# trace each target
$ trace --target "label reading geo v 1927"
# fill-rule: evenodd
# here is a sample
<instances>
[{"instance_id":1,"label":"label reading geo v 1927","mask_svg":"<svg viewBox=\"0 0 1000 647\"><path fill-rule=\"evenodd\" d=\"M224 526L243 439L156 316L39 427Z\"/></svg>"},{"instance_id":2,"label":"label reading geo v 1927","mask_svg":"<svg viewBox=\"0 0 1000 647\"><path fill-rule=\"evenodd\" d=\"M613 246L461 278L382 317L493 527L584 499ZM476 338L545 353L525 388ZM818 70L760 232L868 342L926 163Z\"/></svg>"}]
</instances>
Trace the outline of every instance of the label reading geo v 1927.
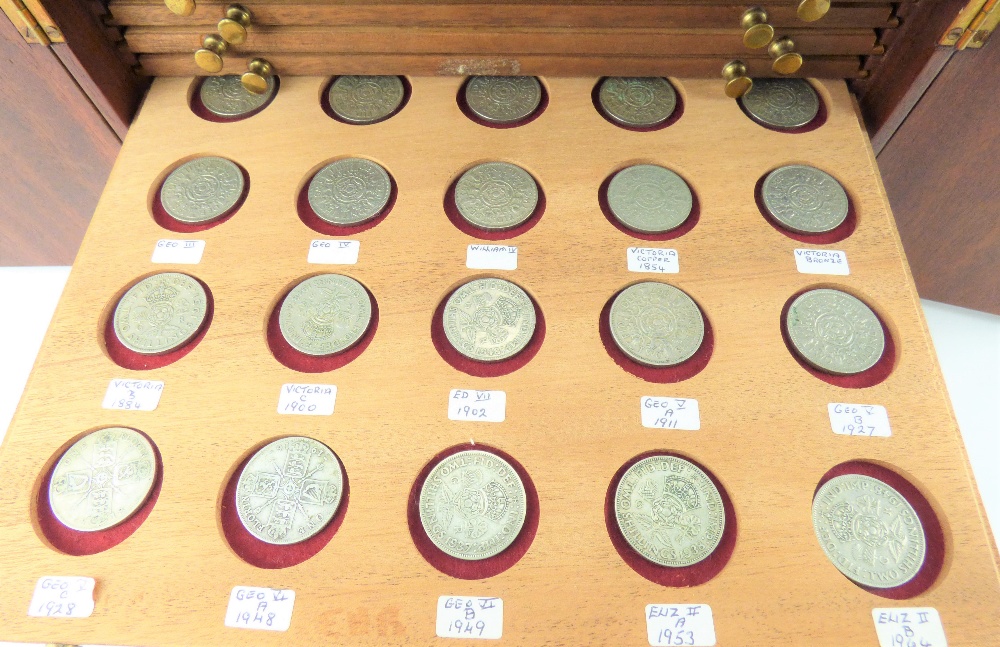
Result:
<instances>
[{"instance_id":1,"label":"label reading geo v 1927","mask_svg":"<svg viewBox=\"0 0 1000 647\"><path fill-rule=\"evenodd\" d=\"M627 250L627 268L629 272L646 273L679 273L679 259L677 251L673 249L630 247Z\"/></svg>"},{"instance_id":2,"label":"label reading geo v 1927","mask_svg":"<svg viewBox=\"0 0 1000 647\"><path fill-rule=\"evenodd\" d=\"M288 383L281 386L277 410L278 414L324 416L333 414L336 400L337 390L336 385L320 384L306 384Z\"/></svg>"},{"instance_id":3,"label":"label reading geo v 1927","mask_svg":"<svg viewBox=\"0 0 1000 647\"><path fill-rule=\"evenodd\" d=\"M452 389L449 394L448 409L448 420L460 421L493 422L498 423L505 421L506 395L504 391L483 391L459 389Z\"/></svg>"},{"instance_id":4,"label":"label reading geo v 1927","mask_svg":"<svg viewBox=\"0 0 1000 647\"><path fill-rule=\"evenodd\" d=\"M716 645L716 637L711 607L706 604L683 604L661 605L651 604L646 606L646 622L648 643L652 646L674 646L709 647Z\"/></svg>"},{"instance_id":5,"label":"label reading geo v 1927","mask_svg":"<svg viewBox=\"0 0 1000 647\"><path fill-rule=\"evenodd\" d=\"M688 430L695 431L700 429L700 416L698 400L690 398L676 398L649 396L640 397L641 416L642 426L650 428Z\"/></svg>"},{"instance_id":6,"label":"label reading geo v 1927","mask_svg":"<svg viewBox=\"0 0 1000 647\"><path fill-rule=\"evenodd\" d=\"M325 240L317 239L311 241L308 252L307 262L311 264L323 264L352 265L358 262L360 247L360 241L354 240Z\"/></svg>"},{"instance_id":7,"label":"label reading geo v 1927","mask_svg":"<svg viewBox=\"0 0 1000 647\"><path fill-rule=\"evenodd\" d=\"M828 410L831 426L834 433L841 435L881 437L891 437L891 430L887 413L885 406L842 403L828 403Z\"/></svg>"},{"instance_id":8,"label":"label reading geo v 1927","mask_svg":"<svg viewBox=\"0 0 1000 647\"><path fill-rule=\"evenodd\" d=\"M438 600L436 622L436 636L443 638L460 638L501 639L503 626L503 602L501 598L483 597L440 596Z\"/></svg>"},{"instance_id":9,"label":"label reading geo v 1927","mask_svg":"<svg viewBox=\"0 0 1000 647\"><path fill-rule=\"evenodd\" d=\"M118 410L134 410L151 411L156 409L164 387L164 381L146 380L112 379L109 384L102 403L102 408Z\"/></svg>"},{"instance_id":10,"label":"label reading geo v 1927","mask_svg":"<svg viewBox=\"0 0 1000 647\"><path fill-rule=\"evenodd\" d=\"M202 259L206 244L204 240L181 240L159 239L155 245L151 259L151 263L188 264L198 264Z\"/></svg>"},{"instance_id":11,"label":"label reading geo v 1927","mask_svg":"<svg viewBox=\"0 0 1000 647\"><path fill-rule=\"evenodd\" d=\"M46 576L38 580L29 606L28 615L34 617L75 618L83 618L91 616L95 606L93 596L96 579L88 577L60 576Z\"/></svg>"},{"instance_id":12,"label":"label reading geo v 1927","mask_svg":"<svg viewBox=\"0 0 1000 647\"><path fill-rule=\"evenodd\" d=\"M846 276L850 274L846 253L842 251L834 250L795 249L794 254L796 266L799 273Z\"/></svg>"},{"instance_id":13,"label":"label reading geo v 1927","mask_svg":"<svg viewBox=\"0 0 1000 647\"><path fill-rule=\"evenodd\" d=\"M898 608L873 608L872 615L880 647L948 647L939 613L935 608L929 607L917 608L902 607Z\"/></svg>"},{"instance_id":14,"label":"label reading geo v 1927","mask_svg":"<svg viewBox=\"0 0 1000 647\"><path fill-rule=\"evenodd\" d=\"M467 256L466 265L468 269L516 270L517 266L518 247L514 246L476 244L467 246Z\"/></svg>"},{"instance_id":15,"label":"label reading geo v 1927","mask_svg":"<svg viewBox=\"0 0 1000 647\"><path fill-rule=\"evenodd\" d=\"M295 591L290 589L282 590L263 587L235 586L231 592L225 618L225 626L235 628L253 629L277 631L287 631L290 625L295 599Z\"/></svg>"}]
</instances>

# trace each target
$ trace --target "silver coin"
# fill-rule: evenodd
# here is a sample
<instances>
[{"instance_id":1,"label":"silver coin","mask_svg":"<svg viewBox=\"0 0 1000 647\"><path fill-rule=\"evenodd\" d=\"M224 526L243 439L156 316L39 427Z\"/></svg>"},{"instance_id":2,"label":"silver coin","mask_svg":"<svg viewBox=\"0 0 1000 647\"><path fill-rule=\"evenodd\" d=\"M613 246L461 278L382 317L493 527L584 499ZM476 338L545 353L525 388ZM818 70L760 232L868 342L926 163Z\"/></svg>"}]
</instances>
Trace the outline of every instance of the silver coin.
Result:
<instances>
[{"instance_id":1,"label":"silver coin","mask_svg":"<svg viewBox=\"0 0 1000 647\"><path fill-rule=\"evenodd\" d=\"M850 375L860 373L874 366L882 356L885 346L885 336L879 319L865 303L846 293L832 289L815 289L804 293L795 299L789 308L786 319L786 327L792 345L799 356L810 365L819 370L836 375Z\"/></svg>"},{"instance_id":2,"label":"silver coin","mask_svg":"<svg viewBox=\"0 0 1000 647\"><path fill-rule=\"evenodd\" d=\"M693 209L693 195L687 183L676 173L660 166L644 164L627 167L615 174L608 186L607 199L613 215L625 228L644 233L661 233L675 229L685 222Z\"/></svg>"},{"instance_id":3,"label":"silver coin","mask_svg":"<svg viewBox=\"0 0 1000 647\"><path fill-rule=\"evenodd\" d=\"M812 518L815 532L823 551L836 568L853 581L873 588L892 588L909 582L920 570L926 555L926 539L920 520L910 503L896 490L878 479L858 474L847 474L830 479L816 493L812 508Z\"/></svg>"},{"instance_id":4,"label":"silver coin","mask_svg":"<svg viewBox=\"0 0 1000 647\"><path fill-rule=\"evenodd\" d=\"M789 165L773 170L765 179L762 186L762 198L767 211L785 228L795 232L808 234L829 232L847 219L849 203L847 194L837 180L820 169L803 165Z\"/></svg>"},{"instance_id":5,"label":"silver coin","mask_svg":"<svg viewBox=\"0 0 1000 647\"><path fill-rule=\"evenodd\" d=\"M207 77L200 86L199 96L202 103L208 111L217 116L231 118L242 117L257 110L269 101L274 92L275 85L273 75L267 78L265 91L261 94L256 94L249 92L243 87L240 75L222 75L224 76Z\"/></svg>"},{"instance_id":6,"label":"silver coin","mask_svg":"<svg viewBox=\"0 0 1000 647\"><path fill-rule=\"evenodd\" d=\"M113 329L119 342L133 352L148 355L156 355L169 352L182 346L192 339L202 327L207 314L207 294L201 283L186 274L167 272L153 275L141 280L129 289L119 301L113 314Z\"/></svg>"},{"instance_id":7,"label":"silver coin","mask_svg":"<svg viewBox=\"0 0 1000 647\"><path fill-rule=\"evenodd\" d=\"M348 158L333 162L325 166L310 180L307 195L311 208L323 220L334 225L354 225L363 223L379 215L387 205L391 194L391 180L385 169L377 163L361 158Z\"/></svg>"},{"instance_id":8,"label":"silver coin","mask_svg":"<svg viewBox=\"0 0 1000 647\"><path fill-rule=\"evenodd\" d=\"M637 462L628 469L622 477L615 492L615 516L618 526L629 545L645 558L661 566L684 567L698 563L711 555L721 541L725 526L725 511L720 493L706 473L689 461L673 456L651 456Z\"/></svg>"},{"instance_id":9,"label":"silver coin","mask_svg":"<svg viewBox=\"0 0 1000 647\"><path fill-rule=\"evenodd\" d=\"M506 124L517 122L527 117L536 111L541 101L541 85L535 77L525 76L477 76L471 78L465 87L465 97L467 105L479 117L491 123Z\"/></svg>"},{"instance_id":10,"label":"silver coin","mask_svg":"<svg viewBox=\"0 0 1000 647\"><path fill-rule=\"evenodd\" d=\"M677 365L691 358L698 350L703 342L705 329L703 316L698 306L685 292L668 284L656 282L641 282L633 285L620 292L615 298L610 308L609 325L612 338L621 351L640 364L656 367L663 367Z\"/></svg>"},{"instance_id":11,"label":"silver coin","mask_svg":"<svg viewBox=\"0 0 1000 647\"><path fill-rule=\"evenodd\" d=\"M398 109L404 97L405 92L403 83L398 76L339 76L330 86L328 97L331 108L336 115L345 121L356 124L369 124L385 119Z\"/></svg>"},{"instance_id":12,"label":"silver coin","mask_svg":"<svg viewBox=\"0 0 1000 647\"><path fill-rule=\"evenodd\" d=\"M484 230L493 231L505 230L518 226L530 218L537 207L539 194L537 185L533 177L523 169L513 164L502 162L487 162L476 166L465 172L456 183L455 202L460 215L469 223Z\"/></svg>"},{"instance_id":13,"label":"silver coin","mask_svg":"<svg viewBox=\"0 0 1000 647\"><path fill-rule=\"evenodd\" d=\"M659 77L609 77L602 82L598 95L599 103L606 114L614 121L625 126L640 127L654 126L667 120L675 112L677 101L676 91L666 79Z\"/></svg>"},{"instance_id":14,"label":"silver coin","mask_svg":"<svg viewBox=\"0 0 1000 647\"><path fill-rule=\"evenodd\" d=\"M235 206L242 194L245 185L242 171L236 164L227 159L219 157L200 157L183 164L170 173L162 185L160 197L162 205L169 215L180 222L191 224L199 224L209 222L223 216Z\"/></svg>"},{"instance_id":15,"label":"silver coin","mask_svg":"<svg viewBox=\"0 0 1000 647\"><path fill-rule=\"evenodd\" d=\"M527 511L525 487L518 474L508 462L493 453L479 450L465 450L445 458L430 471L421 488L418 506L421 524L426 534L437 547L450 556L465 560L481 560L497 555L513 543L522 529Z\"/></svg>"},{"instance_id":16,"label":"silver coin","mask_svg":"<svg viewBox=\"0 0 1000 647\"><path fill-rule=\"evenodd\" d=\"M157 474L154 450L149 442L142 434L128 428L110 427L89 433L73 444L60 458L53 472L48 489L49 502L53 513L59 522L71 529L84 532L100 531L117 525L128 519L145 503L152 489Z\"/></svg>"},{"instance_id":17,"label":"silver coin","mask_svg":"<svg viewBox=\"0 0 1000 647\"><path fill-rule=\"evenodd\" d=\"M470 281L453 292L446 302L443 313L443 328L449 343L461 354L471 359L484 362L501 361L514 356L527 346L535 331L536 317L533 303L523 289L511 282L501 279L485 278Z\"/></svg>"},{"instance_id":18,"label":"silver coin","mask_svg":"<svg viewBox=\"0 0 1000 647\"><path fill-rule=\"evenodd\" d=\"M819 97L810 84L804 79L787 79L757 78L748 92L741 99L745 108L754 118L768 126L783 129L794 129L808 124L817 116L819 109Z\"/></svg>"},{"instance_id":19,"label":"silver coin","mask_svg":"<svg viewBox=\"0 0 1000 647\"><path fill-rule=\"evenodd\" d=\"M325 356L344 351L358 342L370 326L372 314L371 300L367 291L359 282L347 276L336 274L321 274L304 280L294 287L285 298L279 312L279 327L284 339L295 349L310 356Z\"/></svg>"},{"instance_id":20,"label":"silver coin","mask_svg":"<svg viewBox=\"0 0 1000 647\"><path fill-rule=\"evenodd\" d=\"M325 528L337 512L342 498L344 475L338 459L327 446L308 437L289 436L272 442L259 449L250 459L239 476L236 493L236 506L239 519L248 532L258 539L269 544L282 545L294 544L310 538Z\"/></svg>"}]
</instances>

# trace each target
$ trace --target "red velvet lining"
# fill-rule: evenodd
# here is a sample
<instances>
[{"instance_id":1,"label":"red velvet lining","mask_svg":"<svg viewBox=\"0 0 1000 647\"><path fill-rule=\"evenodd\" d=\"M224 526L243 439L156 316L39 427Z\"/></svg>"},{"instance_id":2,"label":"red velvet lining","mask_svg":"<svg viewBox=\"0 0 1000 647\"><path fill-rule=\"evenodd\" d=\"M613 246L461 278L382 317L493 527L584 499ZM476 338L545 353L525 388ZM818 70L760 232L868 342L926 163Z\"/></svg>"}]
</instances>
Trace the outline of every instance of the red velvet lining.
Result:
<instances>
[{"instance_id":1,"label":"red velvet lining","mask_svg":"<svg viewBox=\"0 0 1000 647\"><path fill-rule=\"evenodd\" d=\"M168 214L162 204L161 197L163 181L158 188L154 196L151 210L154 221L165 229L179 233L191 233L203 231L224 223L234 215L242 206L248 195L250 187L250 180L248 172L241 165L237 164L243 174L244 184L243 190L235 205L219 217L207 222L196 224L181 222ZM179 163L174 168L180 167Z\"/></svg>"},{"instance_id":2,"label":"red velvet lining","mask_svg":"<svg viewBox=\"0 0 1000 647\"><path fill-rule=\"evenodd\" d=\"M875 595L888 599L899 600L912 598L926 591L933 585L943 568L945 553L945 541L943 529L933 508L921 492L904 477L890 469L877 464L859 460L854 460L839 464L824 474L817 485L814 496L823 485L834 477L850 474L864 475L880 480L900 493L910 504L916 512L924 531L926 542L926 552L923 564L913 579L897 587L880 589L855 583L859 587Z\"/></svg>"},{"instance_id":3,"label":"red velvet lining","mask_svg":"<svg viewBox=\"0 0 1000 647\"><path fill-rule=\"evenodd\" d=\"M811 121L804 125L796 128L790 129L777 128L766 124L752 115L744 106L742 98L736 100L739 107L748 118L765 128L776 132L788 134L798 134L810 132L816 130L826 123L828 116L828 112L825 103L821 94L813 87L818 97L819 107L816 115Z\"/></svg>"},{"instance_id":4,"label":"red velvet lining","mask_svg":"<svg viewBox=\"0 0 1000 647\"><path fill-rule=\"evenodd\" d=\"M229 123L241 121L259 113L269 106L277 95L280 87L280 82L278 77L274 75L274 91L265 103L259 107L241 116L235 117L225 117L214 114L206 108L200 97L200 90L203 84L208 77L199 77L193 85L193 90L190 101L190 107L193 113L204 120L217 123Z\"/></svg>"},{"instance_id":5,"label":"red velvet lining","mask_svg":"<svg viewBox=\"0 0 1000 647\"><path fill-rule=\"evenodd\" d=\"M690 457L666 450L655 450L640 454L626 462L615 474L607 490L604 507L605 522L610 539L617 552L632 569L648 580L664 586L685 587L700 585L715 577L726 565L733 553L737 537L737 522L733 505L728 493L712 472ZM722 499L725 517L725 526L719 544L707 558L695 564L685 567L672 567L655 564L642 556L630 546L622 534L615 517L615 495L619 482L630 467L641 460L653 456L674 456L689 461L701 469L707 475L718 490Z\"/></svg>"},{"instance_id":6,"label":"red velvet lining","mask_svg":"<svg viewBox=\"0 0 1000 647\"><path fill-rule=\"evenodd\" d=\"M700 202L696 193L691 189L693 203L691 211L686 220L678 227L669 231L660 233L645 233L632 230L626 227L615 218L609 204L607 195L610 183L616 175L629 167L625 167L614 172L603 181L599 188L598 199L601 210L606 219L618 230L632 237L649 241L666 241L678 238L692 230L697 224L700 218ZM685 183L691 188L686 179Z\"/></svg>"},{"instance_id":7,"label":"red velvet lining","mask_svg":"<svg viewBox=\"0 0 1000 647\"><path fill-rule=\"evenodd\" d=\"M614 120L606 113L601 105L599 97L601 84L609 77L601 77L595 85L591 94L592 102L595 108L602 117L617 127L627 130L637 132L651 132L661 130L670 126L677 122L683 115L685 107L683 98L681 94L669 79L662 77L674 88L676 96L676 105L672 114L664 121L656 125L641 127L624 125Z\"/></svg>"},{"instance_id":8,"label":"red velvet lining","mask_svg":"<svg viewBox=\"0 0 1000 647\"><path fill-rule=\"evenodd\" d=\"M444 199L444 209L447 216L454 226L464 233L478 239L494 241L503 240L514 238L526 232L536 225L545 211L546 203L545 194L538 180L532 176L538 189L538 199L535 209L529 218L520 224L512 228L498 231L490 231L476 227L464 219L458 210L455 200L455 192L457 183L461 177L461 173L449 186Z\"/></svg>"},{"instance_id":9,"label":"red velvet lining","mask_svg":"<svg viewBox=\"0 0 1000 647\"><path fill-rule=\"evenodd\" d=\"M453 577L466 580L483 579L502 573L514 565L528 550L536 534L539 520L539 502L536 488L523 466L508 454L492 446L467 443L450 447L435 455L422 469L411 487L407 508L407 520L412 540L420 554L436 569ZM514 542L498 555L481 560L463 560L449 556L436 546L427 535L420 520L419 499L422 486L430 471L445 458L459 452L473 449L490 452L504 459L512 466L524 485L526 496L526 515L523 527Z\"/></svg>"},{"instance_id":10,"label":"red velvet lining","mask_svg":"<svg viewBox=\"0 0 1000 647\"><path fill-rule=\"evenodd\" d=\"M487 121L476 115L468 105L465 95L466 88L473 77L468 77L460 86L456 100L459 108L464 115L472 121L480 125L496 129L504 129L513 128L525 125L537 119L545 110L549 102L547 91L540 79L538 80L541 91L541 95L539 103L536 109L531 113L522 119L511 123L496 123Z\"/></svg>"},{"instance_id":11,"label":"red velvet lining","mask_svg":"<svg viewBox=\"0 0 1000 647\"><path fill-rule=\"evenodd\" d=\"M768 223L776 230L790 238L803 243L820 245L836 243L847 238L855 231L857 224L857 214L854 203L848 193L848 212L844 221L833 229L827 232L811 234L805 234L792 231L780 224L770 213L764 204L762 192L763 183L769 174L774 171L777 167L763 175L756 183L754 191L755 201L760 212Z\"/></svg>"},{"instance_id":12,"label":"red velvet lining","mask_svg":"<svg viewBox=\"0 0 1000 647\"><path fill-rule=\"evenodd\" d=\"M83 532L71 529L59 522L52 511L48 496L49 484L58 461L54 460L41 483L37 496L37 515L39 527L43 535L57 550L70 555L79 556L96 554L114 547L134 533L150 514L158 498L162 484L163 468L161 456L156 445L148 435L134 428L129 428L145 437L150 443L154 453L156 474L150 494L142 506L130 517L116 526L101 531ZM69 448L68 444L63 451Z\"/></svg>"},{"instance_id":13,"label":"red velvet lining","mask_svg":"<svg viewBox=\"0 0 1000 647\"><path fill-rule=\"evenodd\" d=\"M335 113L330 104L329 97L329 89L338 77L343 75L332 76L323 87L320 97L320 102L321 108L325 114L336 121L347 125L356 126L360 126L373 125L388 120L400 112L407 105L412 93L412 88L407 78L403 76L398 76L403 86L403 97L398 107L388 115L378 120L368 123L361 124L348 121L343 119Z\"/></svg>"},{"instance_id":14,"label":"red velvet lining","mask_svg":"<svg viewBox=\"0 0 1000 647\"><path fill-rule=\"evenodd\" d=\"M322 234L332 236L350 236L373 228L385 219L391 211L397 198L397 185L391 174L386 171L390 182L390 196L385 206L375 217L356 225L338 225L330 223L320 218L311 207L308 198L308 192L311 182L317 173L334 159L323 164L303 185L299 192L296 202L297 213L301 221L311 229Z\"/></svg>"}]
</instances>

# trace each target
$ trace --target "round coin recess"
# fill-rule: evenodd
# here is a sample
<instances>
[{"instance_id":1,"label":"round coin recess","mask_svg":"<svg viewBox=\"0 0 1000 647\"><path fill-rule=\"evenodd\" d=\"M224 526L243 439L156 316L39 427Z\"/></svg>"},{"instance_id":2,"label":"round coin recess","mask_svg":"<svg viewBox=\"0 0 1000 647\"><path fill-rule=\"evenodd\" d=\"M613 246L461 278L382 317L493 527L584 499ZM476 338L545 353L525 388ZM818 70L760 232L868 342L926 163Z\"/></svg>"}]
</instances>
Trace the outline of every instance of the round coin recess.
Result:
<instances>
[{"instance_id":1,"label":"round coin recess","mask_svg":"<svg viewBox=\"0 0 1000 647\"><path fill-rule=\"evenodd\" d=\"M502 162L486 162L473 167L462 174L455 186L455 205L462 218L473 226L488 231L502 231L516 227L529 219L534 213L538 204L539 190L534 178L525 170L513 164Z\"/></svg>"},{"instance_id":2,"label":"round coin recess","mask_svg":"<svg viewBox=\"0 0 1000 647\"><path fill-rule=\"evenodd\" d=\"M470 110L481 119L490 123L503 124L515 123L528 117L538 109L542 96L541 84L535 77L525 76L474 76L465 85L465 100Z\"/></svg>"},{"instance_id":3,"label":"round coin recess","mask_svg":"<svg viewBox=\"0 0 1000 647\"><path fill-rule=\"evenodd\" d=\"M491 362L506 360L518 354L527 346L535 332L536 316L533 302L524 290L512 282L494 278L484 278L470 281L457 289L447 299L443 312L443 328L448 342L462 355L476 361Z\"/></svg>"},{"instance_id":4,"label":"round coin recess","mask_svg":"<svg viewBox=\"0 0 1000 647\"><path fill-rule=\"evenodd\" d=\"M208 301L206 290L199 281L185 274L172 272L164 272L147 277L135 284L121 297L112 315L114 332L117 339L125 348L142 355L161 355L179 348L194 338L204 324L207 315Z\"/></svg>"},{"instance_id":5,"label":"round coin recess","mask_svg":"<svg viewBox=\"0 0 1000 647\"><path fill-rule=\"evenodd\" d=\"M673 87L666 79L659 77L610 77L603 80L598 91L598 100L604 113L615 122L623 126L640 128L656 126L664 122L673 115L677 104L677 95Z\"/></svg>"},{"instance_id":6,"label":"round coin recess","mask_svg":"<svg viewBox=\"0 0 1000 647\"><path fill-rule=\"evenodd\" d=\"M673 171L656 165L642 164L627 167L617 172L608 185L607 194L608 205L614 217L626 228L642 233L652 234L670 231L682 225L691 213L693 206L693 195L686 182Z\"/></svg>"},{"instance_id":7,"label":"round coin recess","mask_svg":"<svg viewBox=\"0 0 1000 647\"><path fill-rule=\"evenodd\" d=\"M820 101L815 89L805 80L794 78L790 79L755 78L751 88L740 100L747 111L753 118L767 126L778 129L789 130L805 126L814 120L819 113Z\"/></svg>"},{"instance_id":8,"label":"round coin recess","mask_svg":"<svg viewBox=\"0 0 1000 647\"><path fill-rule=\"evenodd\" d=\"M614 343L628 357L641 364L653 367L665 367L677 365L691 358L701 346L704 339L705 329L704 318L698 305L682 290L664 283L650 281L635 284L623 290L613 300L609 315L609 328Z\"/></svg>"},{"instance_id":9,"label":"round coin recess","mask_svg":"<svg viewBox=\"0 0 1000 647\"><path fill-rule=\"evenodd\" d=\"M846 220L849 210L849 201L846 192L837 180L822 170L807 165L787 165L774 170L767 175L762 185L762 199L768 213L783 227L796 233L809 234L825 233L834 230Z\"/></svg>"},{"instance_id":10,"label":"round coin recess","mask_svg":"<svg viewBox=\"0 0 1000 647\"><path fill-rule=\"evenodd\" d=\"M789 339L795 352L809 365L821 371L835 375L854 375L872 368L881 358L885 348L885 335L880 321L873 311L862 301L842 291L823 288L804 292L790 304L786 317L786 327Z\"/></svg>"},{"instance_id":11,"label":"round coin recess","mask_svg":"<svg viewBox=\"0 0 1000 647\"><path fill-rule=\"evenodd\" d=\"M362 284L352 278L337 274L321 274L301 281L285 297L280 307L278 321L280 332L287 343L296 350L307 355L320 357L334 354L349 349L362 338L370 326L372 315L371 298Z\"/></svg>"},{"instance_id":12,"label":"round coin recess","mask_svg":"<svg viewBox=\"0 0 1000 647\"><path fill-rule=\"evenodd\" d=\"M328 223L343 226L362 224L380 215L390 201L392 186L390 176L381 165L363 158L346 158L328 164L315 174L309 183L307 194L309 205L319 218Z\"/></svg>"},{"instance_id":13,"label":"round coin recess","mask_svg":"<svg viewBox=\"0 0 1000 647\"><path fill-rule=\"evenodd\" d=\"M399 76L338 76L330 86L328 96L330 107L336 116L349 123L360 125L371 124L381 121L392 115L400 107L405 95L405 87Z\"/></svg>"},{"instance_id":14,"label":"round coin recess","mask_svg":"<svg viewBox=\"0 0 1000 647\"><path fill-rule=\"evenodd\" d=\"M239 166L227 159L219 157L200 157L184 163L172 171L163 182L160 193L160 202L168 215L178 221L187 224L203 224L225 216L239 202L245 187L244 175Z\"/></svg>"},{"instance_id":15,"label":"round coin recess","mask_svg":"<svg viewBox=\"0 0 1000 647\"><path fill-rule=\"evenodd\" d=\"M199 89L199 97L203 106L211 113L219 117L234 119L246 116L264 106L273 96L275 88L275 76L268 77L265 91L261 94L256 94L249 92L243 87L240 75L224 75L204 78Z\"/></svg>"}]
</instances>

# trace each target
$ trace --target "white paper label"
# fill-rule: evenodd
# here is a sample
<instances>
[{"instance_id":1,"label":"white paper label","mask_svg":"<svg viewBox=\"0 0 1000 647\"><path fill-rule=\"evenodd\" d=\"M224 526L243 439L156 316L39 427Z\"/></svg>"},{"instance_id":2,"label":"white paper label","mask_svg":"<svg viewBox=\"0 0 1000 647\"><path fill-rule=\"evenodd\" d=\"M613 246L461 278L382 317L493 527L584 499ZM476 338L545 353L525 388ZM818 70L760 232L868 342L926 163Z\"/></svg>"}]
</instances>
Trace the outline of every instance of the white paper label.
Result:
<instances>
[{"instance_id":1,"label":"white paper label","mask_svg":"<svg viewBox=\"0 0 1000 647\"><path fill-rule=\"evenodd\" d=\"M202 259L206 242L202 240L182 240L160 239L156 244L151 259L151 263L192 264L198 264Z\"/></svg>"},{"instance_id":2,"label":"white paper label","mask_svg":"<svg viewBox=\"0 0 1000 647\"><path fill-rule=\"evenodd\" d=\"M796 265L798 272L808 274L839 275L850 275L846 253L842 251L830 250L795 249L794 253Z\"/></svg>"},{"instance_id":3,"label":"white paper label","mask_svg":"<svg viewBox=\"0 0 1000 647\"><path fill-rule=\"evenodd\" d=\"M448 413L449 420L464 421L493 422L499 423L505 421L506 395L504 391L483 391L456 389L452 389L449 394Z\"/></svg>"},{"instance_id":4,"label":"white paper label","mask_svg":"<svg viewBox=\"0 0 1000 647\"><path fill-rule=\"evenodd\" d=\"M467 268L474 269L515 270L517 266L517 258L518 248L514 246L494 245L468 245L467 250L467 257L466 262Z\"/></svg>"},{"instance_id":5,"label":"white paper label","mask_svg":"<svg viewBox=\"0 0 1000 647\"><path fill-rule=\"evenodd\" d=\"M146 380L112 379L110 382L101 406L106 409L125 410L136 410L151 411L156 409L164 387L164 381Z\"/></svg>"},{"instance_id":6,"label":"white paper label","mask_svg":"<svg viewBox=\"0 0 1000 647\"><path fill-rule=\"evenodd\" d=\"M436 636L443 638L462 638L501 639L503 624L503 602L501 598L476 597L440 596L438 601L436 623Z\"/></svg>"},{"instance_id":7,"label":"white paper label","mask_svg":"<svg viewBox=\"0 0 1000 647\"><path fill-rule=\"evenodd\" d=\"M677 251L673 249L630 247L627 250L627 268L629 272L648 273L679 273L679 259Z\"/></svg>"},{"instance_id":8,"label":"white paper label","mask_svg":"<svg viewBox=\"0 0 1000 647\"><path fill-rule=\"evenodd\" d=\"M325 264L352 265L357 263L360 250L360 241L354 240L318 240L311 240L308 252L307 262L311 264Z\"/></svg>"},{"instance_id":9,"label":"white paper label","mask_svg":"<svg viewBox=\"0 0 1000 647\"><path fill-rule=\"evenodd\" d=\"M85 577L45 576L37 581L27 615L35 617L84 618L91 616L95 608L93 596L95 578Z\"/></svg>"},{"instance_id":10,"label":"white paper label","mask_svg":"<svg viewBox=\"0 0 1000 647\"><path fill-rule=\"evenodd\" d=\"M832 429L835 434L857 436L890 437L891 431L887 411L884 406L841 403L828 403L829 416Z\"/></svg>"},{"instance_id":11,"label":"white paper label","mask_svg":"<svg viewBox=\"0 0 1000 647\"><path fill-rule=\"evenodd\" d=\"M651 604L646 606L646 622L648 642L652 646L674 646L678 645L698 647L711 647L717 644L711 607L705 604L691 604L657 605Z\"/></svg>"},{"instance_id":12,"label":"white paper label","mask_svg":"<svg viewBox=\"0 0 1000 647\"><path fill-rule=\"evenodd\" d=\"M282 590L259 587L237 586L232 589L225 618L225 626L235 628L268 630L275 631L287 631L290 625L296 593L291 589Z\"/></svg>"},{"instance_id":13,"label":"white paper label","mask_svg":"<svg viewBox=\"0 0 1000 647\"><path fill-rule=\"evenodd\" d=\"M921 608L873 608L872 615L880 647L947 647L947 642L939 614L935 608L925 607Z\"/></svg>"},{"instance_id":14,"label":"white paper label","mask_svg":"<svg viewBox=\"0 0 1000 647\"><path fill-rule=\"evenodd\" d=\"M700 415L698 401L690 398L676 398L649 396L642 396L640 401L642 426L649 428L674 429L695 431L700 429Z\"/></svg>"},{"instance_id":15,"label":"white paper label","mask_svg":"<svg viewBox=\"0 0 1000 647\"><path fill-rule=\"evenodd\" d=\"M338 388L334 385L320 384L306 384L288 383L281 386L277 410L278 414L301 415L333 415Z\"/></svg>"}]
</instances>

